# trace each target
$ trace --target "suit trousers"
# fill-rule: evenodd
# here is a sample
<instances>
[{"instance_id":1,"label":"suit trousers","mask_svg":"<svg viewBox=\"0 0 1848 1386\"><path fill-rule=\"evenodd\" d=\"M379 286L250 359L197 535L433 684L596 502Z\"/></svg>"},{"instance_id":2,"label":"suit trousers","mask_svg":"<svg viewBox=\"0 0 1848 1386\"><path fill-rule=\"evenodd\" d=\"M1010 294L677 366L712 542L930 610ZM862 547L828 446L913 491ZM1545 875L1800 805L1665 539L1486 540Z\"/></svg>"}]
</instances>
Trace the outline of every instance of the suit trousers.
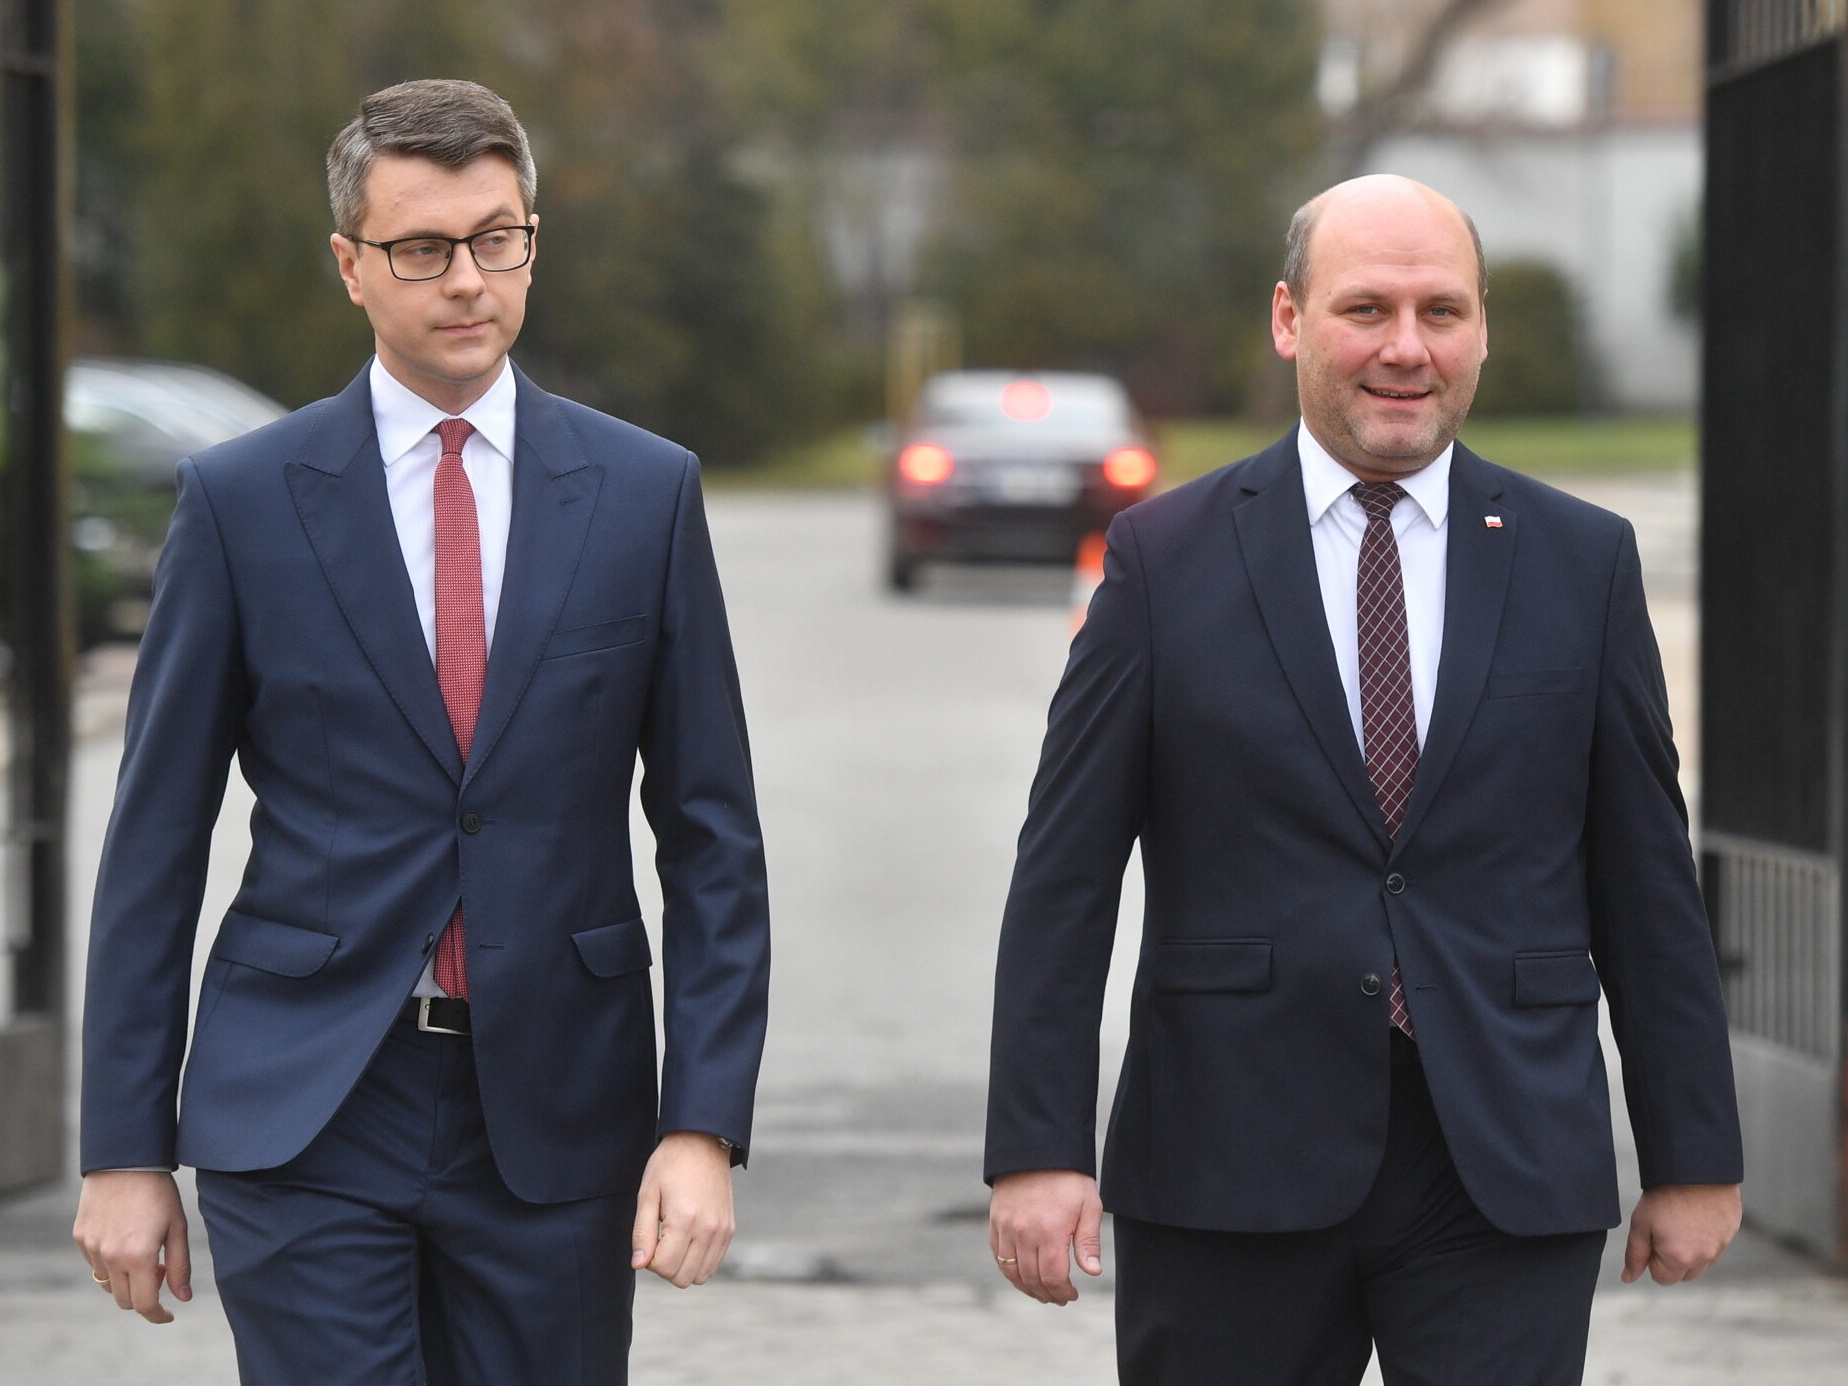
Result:
<instances>
[{"instance_id":1,"label":"suit trousers","mask_svg":"<svg viewBox=\"0 0 1848 1386\"><path fill-rule=\"evenodd\" d=\"M1116 1217L1114 1223L1118 1278L1116 1305L1119 1375L1125 1386L1357 1386L1376 1347L1386 1386L1576 1386L1582 1379L1592 1295L1607 1234L1600 1231L1537 1237L1514 1237L1492 1226L1471 1201L1453 1166L1413 1043L1394 1030L1389 1130L1380 1172L1359 1212L1335 1227L1307 1232L1246 1234L1185 1229Z\"/></svg>"},{"instance_id":2,"label":"suit trousers","mask_svg":"<svg viewBox=\"0 0 1848 1386\"><path fill-rule=\"evenodd\" d=\"M344 1105L301 1154L278 1168L240 1173L199 1170L198 1186L217 1284L236 1342L240 1381L252 1386L615 1386L626 1382L634 1283L628 1260L635 1199L629 1195L554 1204L523 1203L505 1188L488 1147L470 1038L423 1032L399 1020Z\"/></svg>"}]
</instances>

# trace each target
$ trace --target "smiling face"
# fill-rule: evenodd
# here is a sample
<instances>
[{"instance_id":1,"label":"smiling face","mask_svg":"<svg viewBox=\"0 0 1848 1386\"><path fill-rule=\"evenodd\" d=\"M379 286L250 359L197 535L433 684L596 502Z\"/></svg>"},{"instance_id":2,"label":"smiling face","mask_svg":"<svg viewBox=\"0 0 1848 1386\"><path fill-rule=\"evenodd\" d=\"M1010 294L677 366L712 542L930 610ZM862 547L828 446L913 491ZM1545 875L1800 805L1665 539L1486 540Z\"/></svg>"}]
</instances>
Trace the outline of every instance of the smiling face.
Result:
<instances>
[{"instance_id":1,"label":"smiling face","mask_svg":"<svg viewBox=\"0 0 1848 1386\"><path fill-rule=\"evenodd\" d=\"M499 273L482 273L465 247L457 247L446 272L438 279L407 283L394 277L385 252L335 233L330 241L351 300L366 309L382 365L403 385L449 414L459 414L495 381L523 323L532 265ZM376 159L367 180L365 217L359 235L369 241L389 241L421 235L461 237L495 226L537 224L538 218L525 215L514 166L503 158L487 155L453 171L424 158L382 155Z\"/></svg>"},{"instance_id":2,"label":"smiling face","mask_svg":"<svg viewBox=\"0 0 1848 1386\"><path fill-rule=\"evenodd\" d=\"M1302 303L1280 282L1273 295L1273 340L1280 356L1295 363L1304 424L1328 452L1364 481L1389 481L1412 474L1431 462L1453 441L1470 406L1487 348L1487 322L1479 290L1476 250L1468 228L1455 206L1421 185L1399 178L1364 178L1324 193L1308 242L1308 271Z\"/></svg>"}]
</instances>

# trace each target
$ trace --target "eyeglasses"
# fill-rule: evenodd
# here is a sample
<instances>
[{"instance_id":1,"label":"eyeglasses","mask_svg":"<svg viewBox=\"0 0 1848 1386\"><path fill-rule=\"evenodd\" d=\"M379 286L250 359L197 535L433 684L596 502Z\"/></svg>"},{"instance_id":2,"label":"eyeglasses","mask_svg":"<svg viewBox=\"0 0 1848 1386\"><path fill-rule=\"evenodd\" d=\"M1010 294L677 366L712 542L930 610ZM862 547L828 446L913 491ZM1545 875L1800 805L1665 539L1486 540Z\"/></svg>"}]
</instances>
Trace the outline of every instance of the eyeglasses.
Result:
<instances>
[{"instance_id":1,"label":"eyeglasses","mask_svg":"<svg viewBox=\"0 0 1848 1386\"><path fill-rule=\"evenodd\" d=\"M466 237L420 236L381 242L354 237L355 243L385 250L393 276L403 281L416 282L441 278L450 266L455 247L467 245L478 269L484 272L497 273L517 270L529 263L535 227L527 226L505 226L488 229Z\"/></svg>"}]
</instances>

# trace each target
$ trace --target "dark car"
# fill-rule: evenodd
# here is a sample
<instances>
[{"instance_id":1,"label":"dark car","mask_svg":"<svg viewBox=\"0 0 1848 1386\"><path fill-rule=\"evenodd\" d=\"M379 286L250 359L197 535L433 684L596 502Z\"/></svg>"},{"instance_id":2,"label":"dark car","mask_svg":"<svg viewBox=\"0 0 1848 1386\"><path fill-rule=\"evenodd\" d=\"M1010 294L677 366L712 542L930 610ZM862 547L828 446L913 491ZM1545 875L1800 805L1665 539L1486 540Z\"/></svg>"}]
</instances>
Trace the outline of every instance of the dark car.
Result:
<instances>
[{"instance_id":1,"label":"dark car","mask_svg":"<svg viewBox=\"0 0 1848 1386\"><path fill-rule=\"evenodd\" d=\"M1073 563L1083 536L1103 530L1115 514L1151 493L1158 466L1123 385L1104 375L1052 372L951 371L928 379L887 469L891 516L887 582L895 591L911 590L925 561Z\"/></svg>"},{"instance_id":2,"label":"dark car","mask_svg":"<svg viewBox=\"0 0 1848 1386\"><path fill-rule=\"evenodd\" d=\"M87 647L105 639L138 637L146 623L155 566L176 502L175 468L179 459L281 417L286 411L273 400L227 376L204 367L151 360L77 358L66 375L65 420L71 436L73 538L80 642Z\"/></svg>"}]
</instances>

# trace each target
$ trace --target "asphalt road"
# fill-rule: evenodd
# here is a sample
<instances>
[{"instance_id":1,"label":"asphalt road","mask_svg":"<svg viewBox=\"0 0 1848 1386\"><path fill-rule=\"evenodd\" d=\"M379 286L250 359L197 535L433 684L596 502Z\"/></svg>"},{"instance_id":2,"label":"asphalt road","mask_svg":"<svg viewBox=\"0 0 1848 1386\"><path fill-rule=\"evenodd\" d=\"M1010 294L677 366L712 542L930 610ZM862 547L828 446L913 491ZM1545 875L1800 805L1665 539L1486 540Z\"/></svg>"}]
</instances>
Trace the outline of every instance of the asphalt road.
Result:
<instances>
[{"instance_id":1,"label":"asphalt road","mask_svg":"<svg viewBox=\"0 0 1848 1386\"><path fill-rule=\"evenodd\" d=\"M1029 569L933 574L918 597L895 599L877 588L879 516L867 496L719 496L710 506L751 724L770 863L775 942L772 1018L751 1168L738 1179L740 1229L727 1282L682 1296L645 1280L639 1294L636 1381L739 1383L958 1382L996 1373L1023 1382L1103 1383L1111 1380L1108 1279L1070 1312L1045 1311L1013 1294L996 1277L986 1248L979 1148L994 939L1045 712L1069 638L1069 574ZM1848 1287L1762 1239L1747 1237L1703 1286L1672 1293L1608 1286L1600 1295L1590 1381L1728 1386L1848 1384ZM63 1189L0 1210L0 1378L50 1386L109 1379L107 1364L134 1360L144 1381L230 1382L228 1339L207 1294L178 1329L153 1332L106 1311L63 1239L71 1194ZM1693 485L1684 476L1584 488L1637 520L1656 621L1684 740L1693 729ZM79 712L85 734L74 779L73 898L81 926L113 780L127 659L93 665ZM250 798L235 782L222 817L205 918L213 921L235 888ZM1125 968L1117 969L1104 1040L1106 1073L1122 1047ZM1119 961L1132 954L1140 891L1131 867ZM644 907L655 913L642 850Z\"/></svg>"}]
</instances>

